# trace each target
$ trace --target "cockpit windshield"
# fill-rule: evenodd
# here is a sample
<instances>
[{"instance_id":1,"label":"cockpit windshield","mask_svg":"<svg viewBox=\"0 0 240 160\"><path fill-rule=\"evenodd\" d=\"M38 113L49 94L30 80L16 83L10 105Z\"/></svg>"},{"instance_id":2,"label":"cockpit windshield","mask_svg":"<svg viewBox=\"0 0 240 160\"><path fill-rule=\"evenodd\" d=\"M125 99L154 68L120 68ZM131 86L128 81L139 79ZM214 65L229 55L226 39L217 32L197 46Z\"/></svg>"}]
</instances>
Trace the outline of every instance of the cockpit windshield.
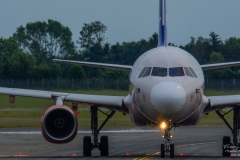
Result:
<instances>
[{"instance_id":1,"label":"cockpit windshield","mask_svg":"<svg viewBox=\"0 0 240 160\"><path fill-rule=\"evenodd\" d=\"M150 75L155 76L163 77L167 76L167 68L165 68L153 67L152 74Z\"/></svg>"},{"instance_id":2,"label":"cockpit windshield","mask_svg":"<svg viewBox=\"0 0 240 160\"><path fill-rule=\"evenodd\" d=\"M190 67L189 68L189 69L194 76L196 79L197 77L197 76L193 69Z\"/></svg>"},{"instance_id":3,"label":"cockpit windshield","mask_svg":"<svg viewBox=\"0 0 240 160\"><path fill-rule=\"evenodd\" d=\"M146 77L150 75L152 68L150 67L148 67L146 71L144 73L142 77Z\"/></svg>"},{"instance_id":4,"label":"cockpit windshield","mask_svg":"<svg viewBox=\"0 0 240 160\"><path fill-rule=\"evenodd\" d=\"M147 67L144 67L140 74L139 74L138 78L141 78L145 71L146 71Z\"/></svg>"},{"instance_id":5,"label":"cockpit windshield","mask_svg":"<svg viewBox=\"0 0 240 160\"><path fill-rule=\"evenodd\" d=\"M190 77L194 77L188 67L184 67L185 73L186 75Z\"/></svg>"},{"instance_id":6,"label":"cockpit windshield","mask_svg":"<svg viewBox=\"0 0 240 160\"><path fill-rule=\"evenodd\" d=\"M183 69L183 67L178 67L174 68L169 68L169 76L175 77L180 76L185 76Z\"/></svg>"},{"instance_id":7,"label":"cockpit windshield","mask_svg":"<svg viewBox=\"0 0 240 160\"><path fill-rule=\"evenodd\" d=\"M167 69L169 68L153 67L144 67L140 73L138 77L139 78L141 78L146 77L152 75L150 76L157 77L164 77L168 76L175 77L184 76L188 76L194 78L194 77L197 78L197 76L193 69L190 67L177 67L171 68Z\"/></svg>"}]
</instances>

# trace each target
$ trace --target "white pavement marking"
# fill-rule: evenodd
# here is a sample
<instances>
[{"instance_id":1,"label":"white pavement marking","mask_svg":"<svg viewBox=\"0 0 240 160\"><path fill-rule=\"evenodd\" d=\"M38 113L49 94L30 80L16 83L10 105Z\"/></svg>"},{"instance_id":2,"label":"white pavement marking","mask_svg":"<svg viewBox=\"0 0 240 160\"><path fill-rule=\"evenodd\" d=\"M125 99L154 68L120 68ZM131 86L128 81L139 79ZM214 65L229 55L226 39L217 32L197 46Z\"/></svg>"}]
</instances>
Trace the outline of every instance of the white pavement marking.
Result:
<instances>
[{"instance_id":1,"label":"white pavement marking","mask_svg":"<svg viewBox=\"0 0 240 160\"><path fill-rule=\"evenodd\" d=\"M111 130L107 131L99 131L102 133L146 133L161 132L158 130ZM25 135L23 134L30 135L36 135L41 134L41 131L20 131L22 132L17 131L13 131L11 132L0 132L0 134L1 134L5 135L4 134L8 135L13 134L22 135L20 134ZM80 134L92 133L92 131L78 131L79 135Z\"/></svg>"},{"instance_id":2,"label":"white pavement marking","mask_svg":"<svg viewBox=\"0 0 240 160\"><path fill-rule=\"evenodd\" d=\"M160 152L157 152L153 154L147 154L144 156L137 158L132 159L134 160L149 160L156 157L160 155ZM203 145L204 144L213 144L218 143L223 141L215 141L217 142L212 142L198 143L188 144L175 146L175 148L187 146L191 146L199 144ZM234 156L236 156L235 154Z\"/></svg>"}]
</instances>

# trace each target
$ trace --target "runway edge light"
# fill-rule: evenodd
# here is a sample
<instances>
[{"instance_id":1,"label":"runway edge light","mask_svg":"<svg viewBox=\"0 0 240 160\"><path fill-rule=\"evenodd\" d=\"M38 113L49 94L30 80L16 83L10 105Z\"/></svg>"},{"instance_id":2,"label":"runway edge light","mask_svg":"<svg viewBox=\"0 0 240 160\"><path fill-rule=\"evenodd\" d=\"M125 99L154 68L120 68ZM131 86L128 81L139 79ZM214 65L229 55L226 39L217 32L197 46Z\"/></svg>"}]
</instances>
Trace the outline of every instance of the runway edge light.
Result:
<instances>
[{"instance_id":1,"label":"runway edge light","mask_svg":"<svg viewBox=\"0 0 240 160\"><path fill-rule=\"evenodd\" d=\"M76 155L77 154L73 153L72 156L75 157Z\"/></svg>"}]
</instances>

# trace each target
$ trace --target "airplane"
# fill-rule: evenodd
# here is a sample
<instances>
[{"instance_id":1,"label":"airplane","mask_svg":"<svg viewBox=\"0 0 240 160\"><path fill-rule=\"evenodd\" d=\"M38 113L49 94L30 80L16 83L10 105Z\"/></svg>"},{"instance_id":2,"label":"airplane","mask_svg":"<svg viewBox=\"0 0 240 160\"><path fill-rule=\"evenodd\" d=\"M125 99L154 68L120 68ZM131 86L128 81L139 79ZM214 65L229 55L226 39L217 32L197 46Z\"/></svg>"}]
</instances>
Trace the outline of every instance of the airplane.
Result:
<instances>
[{"instance_id":1,"label":"airplane","mask_svg":"<svg viewBox=\"0 0 240 160\"><path fill-rule=\"evenodd\" d=\"M200 122L202 114L207 114L215 111L223 120L232 132L233 142L229 136L224 136L222 142L222 154L225 158L231 156L230 152L231 148L240 146L238 140L240 124L240 95L216 96L204 96L204 77L203 70L215 69L240 65L240 61L236 62L231 62L200 65L194 57L189 53L177 47L168 46L167 41L166 8L166 0L159 0L159 27L158 46L142 54L132 66L128 65L111 64L54 59L55 62L84 65L87 66L125 70L129 71L130 82L129 93L126 97L122 96L110 96L94 95L78 94L48 91L32 90L26 89L0 88L0 94L4 94L9 95L10 102L15 102L15 96L21 96L51 99L55 100L55 105L48 108L43 114L41 118L41 129L43 137L49 142L58 144L67 143L73 140L77 134L78 128L78 104L84 104L91 107L91 128L93 135L93 141L90 136L83 136L83 156L92 156L92 149L99 149L101 156L109 156L109 145L107 136L100 136L100 142L98 136L101 130L110 118L117 112L121 112L124 114L129 114L132 122L137 126L159 126L160 130L164 131L165 143L160 144L160 154L163 159L166 153L170 153L170 158L174 158L174 144L170 142L172 136L170 132L173 128L184 126L190 126L195 125ZM226 108L233 110L233 127L228 123L221 112L220 111ZM98 127L98 113L102 107L111 111L107 116L104 122ZM65 101L72 102L71 108L62 103Z\"/></svg>"}]
</instances>

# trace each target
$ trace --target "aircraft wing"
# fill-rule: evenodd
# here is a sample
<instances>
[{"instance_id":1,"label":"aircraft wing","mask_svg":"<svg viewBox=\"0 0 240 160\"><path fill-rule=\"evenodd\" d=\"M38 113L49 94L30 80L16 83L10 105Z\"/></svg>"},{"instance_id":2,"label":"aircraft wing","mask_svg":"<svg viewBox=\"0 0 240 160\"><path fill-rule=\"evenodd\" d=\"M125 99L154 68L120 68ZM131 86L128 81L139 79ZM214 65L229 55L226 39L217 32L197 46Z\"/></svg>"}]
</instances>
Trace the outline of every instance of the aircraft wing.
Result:
<instances>
[{"instance_id":1,"label":"aircraft wing","mask_svg":"<svg viewBox=\"0 0 240 160\"><path fill-rule=\"evenodd\" d=\"M90 62L78 61L64 60L58 59L54 59L52 60L56 62L67 63L74 64L78 64L86 66L90 66L104 68L109 68L114 69L125 70L130 71L132 68L132 66L126 65L124 65L113 64L99 63Z\"/></svg>"},{"instance_id":2,"label":"aircraft wing","mask_svg":"<svg viewBox=\"0 0 240 160\"><path fill-rule=\"evenodd\" d=\"M60 92L44 91L36 90L22 89L8 88L4 88L0 87L0 94L2 94L14 96L20 96L31 97L47 99L51 99L56 100L56 98L60 97L64 101L72 102L81 104L90 105L88 106L95 105L101 107L105 107L111 109L126 113L128 113L128 109L123 105L123 99L126 97L120 96L113 96L97 95L77 94Z\"/></svg>"},{"instance_id":3,"label":"aircraft wing","mask_svg":"<svg viewBox=\"0 0 240 160\"><path fill-rule=\"evenodd\" d=\"M205 107L204 112L205 113L218 110L224 108L232 107L235 106L239 106L240 108L240 95L228 95L224 96L210 96L206 98L210 101L209 102L208 105Z\"/></svg>"},{"instance_id":4,"label":"aircraft wing","mask_svg":"<svg viewBox=\"0 0 240 160\"><path fill-rule=\"evenodd\" d=\"M203 70L207 70L221 68L229 67L234 66L239 66L240 65L240 61L236 61L238 62L233 62L221 63L209 64L201 65L201 66Z\"/></svg>"}]
</instances>

